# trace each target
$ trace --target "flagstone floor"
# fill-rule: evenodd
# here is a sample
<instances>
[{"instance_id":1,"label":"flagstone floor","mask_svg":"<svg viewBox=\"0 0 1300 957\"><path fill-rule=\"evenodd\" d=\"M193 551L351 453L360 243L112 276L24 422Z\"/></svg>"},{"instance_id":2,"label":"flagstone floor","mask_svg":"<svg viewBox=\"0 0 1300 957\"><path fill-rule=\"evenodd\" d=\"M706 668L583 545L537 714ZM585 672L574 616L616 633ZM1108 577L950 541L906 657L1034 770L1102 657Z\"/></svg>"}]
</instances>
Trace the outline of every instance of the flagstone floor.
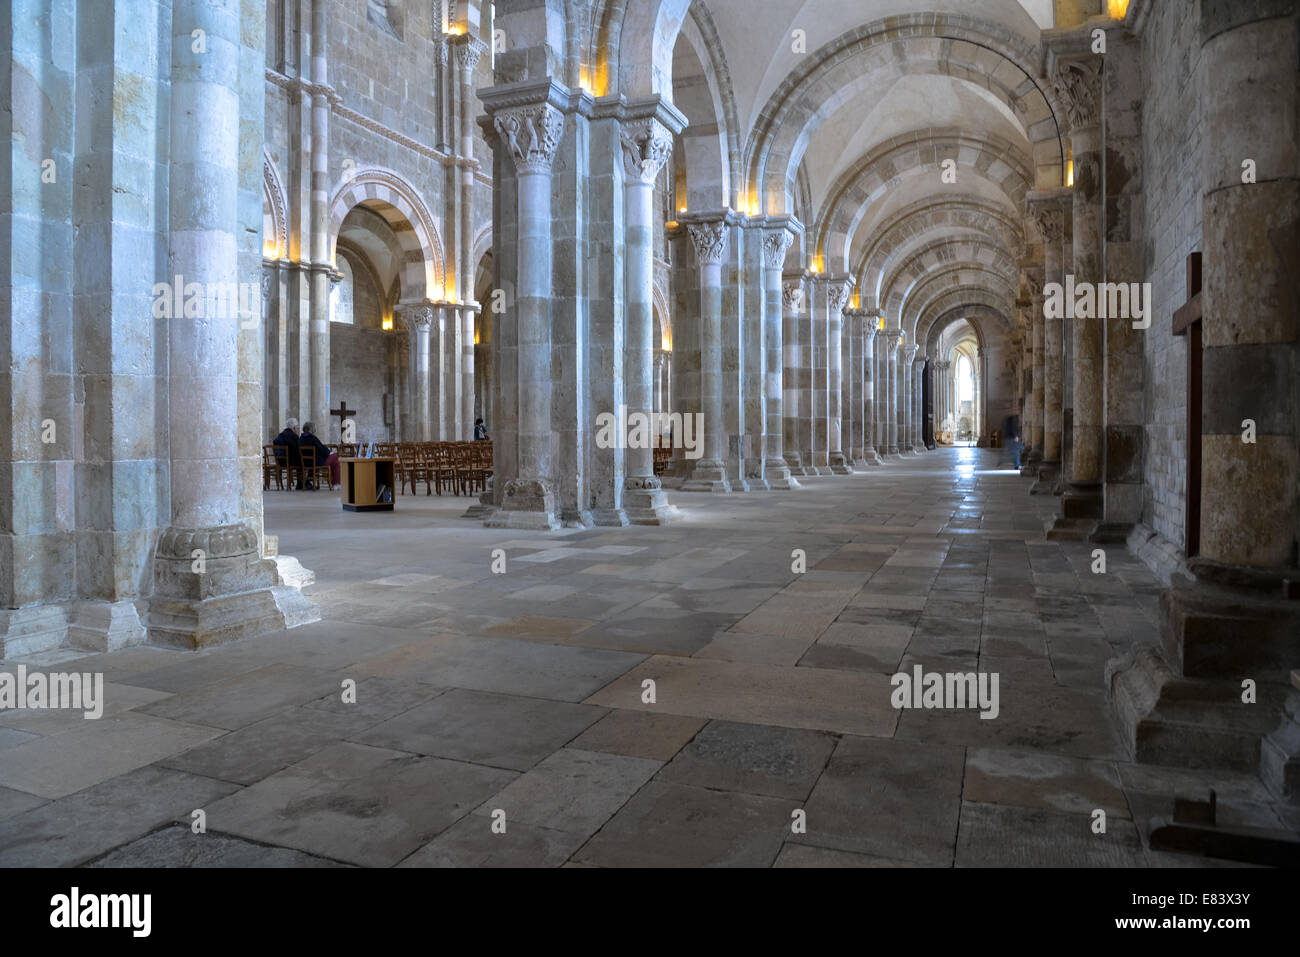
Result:
<instances>
[{"instance_id":1,"label":"flagstone floor","mask_svg":"<svg viewBox=\"0 0 1300 957\"><path fill-rule=\"evenodd\" d=\"M99 656L57 652L24 663L105 674L106 716L94 722L70 712L0 712L0 865L250 865L254 866L633 865L854 866L1110 865L1194 866L1211 862L1148 850L1147 821L1170 814L1173 794L1200 797L1215 786L1224 822L1300 829L1300 814L1275 804L1254 777L1166 770L1129 762L1108 710L1102 671L1115 652L1155 637L1159 583L1119 546L1107 549L1105 574L1093 574L1091 546L1045 542L1042 524L1057 500L1027 495L1029 480L997 468L997 452L947 449L893 461L862 474L808 478L802 490L716 496L671 492L682 519L669 527L502 533L461 517L468 500L402 496L393 514L345 514L327 493L268 493L266 529L316 574L322 622L193 654L144 646ZM936 672L981 671L1000 675L1000 715L981 721L977 711L894 710L888 676L917 664ZM1106 811L1106 833L1093 834L1094 810ZM356 703L343 703L341 687L355 681ZM793 570L796 549L806 555L806 573ZM190 828L200 810L207 833Z\"/></svg>"}]
</instances>

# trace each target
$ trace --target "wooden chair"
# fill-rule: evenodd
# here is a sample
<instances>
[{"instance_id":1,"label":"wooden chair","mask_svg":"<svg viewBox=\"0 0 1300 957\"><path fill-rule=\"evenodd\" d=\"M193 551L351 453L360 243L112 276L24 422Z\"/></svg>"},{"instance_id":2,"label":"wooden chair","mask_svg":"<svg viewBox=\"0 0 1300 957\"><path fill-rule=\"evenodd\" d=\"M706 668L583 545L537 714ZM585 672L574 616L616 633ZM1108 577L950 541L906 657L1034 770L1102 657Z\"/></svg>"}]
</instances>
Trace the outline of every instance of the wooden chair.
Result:
<instances>
[{"instance_id":1,"label":"wooden chair","mask_svg":"<svg viewBox=\"0 0 1300 957\"><path fill-rule=\"evenodd\" d=\"M284 489L284 477L285 467L276 456L276 447L272 445L264 445L262 461L263 466L264 490L269 490L272 476L275 480L278 491Z\"/></svg>"},{"instance_id":2,"label":"wooden chair","mask_svg":"<svg viewBox=\"0 0 1300 957\"><path fill-rule=\"evenodd\" d=\"M317 450L311 446L300 449L300 453L302 460L302 473L306 481L313 482L318 490L321 483L321 476L323 473L325 482L331 492L333 491L332 476L328 463L316 463Z\"/></svg>"},{"instance_id":3,"label":"wooden chair","mask_svg":"<svg viewBox=\"0 0 1300 957\"><path fill-rule=\"evenodd\" d=\"M426 483L426 495L431 494L430 479L427 463L419 448L414 446L410 446L400 449L397 454L399 473L398 479L399 485L403 482L409 483L412 496L417 494L417 483L422 482Z\"/></svg>"},{"instance_id":4,"label":"wooden chair","mask_svg":"<svg viewBox=\"0 0 1300 957\"><path fill-rule=\"evenodd\" d=\"M283 477L284 484L289 490L293 490L302 480L302 470L300 465L293 464L288 453L288 446L282 445L274 445L273 448L278 467Z\"/></svg>"},{"instance_id":5,"label":"wooden chair","mask_svg":"<svg viewBox=\"0 0 1300 957\"><path fill-rule=\"evenodd\" d=\"M437 443L432 445L427 454L425 460L428 478L432 483L437 492L441 496L445 488L455 489L457 477L454 463L449 445L444 443Z\"/></svg>"}]
</instances>

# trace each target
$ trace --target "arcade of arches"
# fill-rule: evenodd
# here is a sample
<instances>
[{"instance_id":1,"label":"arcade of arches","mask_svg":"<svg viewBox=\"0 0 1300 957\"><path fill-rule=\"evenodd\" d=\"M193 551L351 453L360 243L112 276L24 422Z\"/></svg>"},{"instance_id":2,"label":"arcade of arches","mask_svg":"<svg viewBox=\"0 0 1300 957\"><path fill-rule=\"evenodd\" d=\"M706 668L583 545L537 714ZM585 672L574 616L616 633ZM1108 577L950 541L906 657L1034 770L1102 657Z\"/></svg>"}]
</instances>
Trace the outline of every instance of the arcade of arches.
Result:
<instances>
[{"instance_id":1,"label":"arcade of arches","mask_svg":"<svg viewBox=\"0 0 1300 957\"><path fill-rule=\"evenodd\" d=\"M590 762L621 796L585 836L535 820L541 857L563 863L612 818L575 861L637 861L634 821L742 791L758 810L791 796L845 815L830 780L865 759L911 767L880 742L911 748L957 782L952 815L936 805L926 841L953 816L1111 808L1134 832L1114 859L1149 863L1138 804L1221 780L1253 824L1300 828L1300 475L1297 346L1300 207L1296 3L1124 0L246 0L104 1L112 16L21 0L7 24L12 48L9 269L0 513L0 659L47 664L94 655L135 689L144 715L184 726L150 763L245 787L230 801L231 833L259 842L257 781L298 763L387 761L381 748L467 762L467 807L547 773L568 781ZM262 448L292 417L335 443L349 415L361 442L469 441L480 417L492 437L493 477L477 500L400 496L391 522L341 513L334 498L263 491ZM365 658L372 690L409 695L427 724L386 712L308 747L306 732L275 727L285 760L206 776L224 739L323 700L317 679ZM1004 716L976 735L891 710L886 674L944 664L1003 671ZM212 684L184 680L174 647L224 661L231 647L251 664L216 668L218 683L277 667L314 694L266 691L282 704L207 715ZM556 712L509 711L525 740L515 751L444 745L431 716L454 707L494 715L491 695L565 702ZM835 852L949 864L972 848L856 842L846 833L733 860L816 864ZM140 767L127 764L75 788L13 762L0 775L0 807L26 815ZM254 305L238 314L158 313L158 281L201 288L252 286ZM666 463L641 444L597 440L596 417L622 409L673 414ZM418 848L338 843L302 835L294 853L393 864ZM768 747L792 754L793 777L716 766ZM427 860L478 849L467 817ZM628 691L645 676L660 679L660 717ZM881 706L869 722L836 696L849 687ZM52 51L47 34L61 17L76 43ZM517 572L494 576L485 557L499 548ZM997 788L1008 777L1033 794L1018 805ZM375 593L407 610L381 625ZM149 24L148 43L123 40L125 22ZM1011 703L1019 679L1034 685L1037 704ZM1088 726L1046 734L1057 714ZM1084 795L1050 792L1082 774Z\"/></svg>"}]
</instances>

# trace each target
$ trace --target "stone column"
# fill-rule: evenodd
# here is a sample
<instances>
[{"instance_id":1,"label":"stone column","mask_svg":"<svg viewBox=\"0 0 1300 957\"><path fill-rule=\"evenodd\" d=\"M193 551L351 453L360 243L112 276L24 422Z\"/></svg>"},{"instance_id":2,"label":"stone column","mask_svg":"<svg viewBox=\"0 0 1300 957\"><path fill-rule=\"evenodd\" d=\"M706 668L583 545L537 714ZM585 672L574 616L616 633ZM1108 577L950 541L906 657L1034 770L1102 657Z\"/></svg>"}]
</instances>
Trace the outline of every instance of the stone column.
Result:
<instances>
[{"instance_id":1,"label":"stone column","mask_svg":"<svg viewBox=\"0 0 1300 957\"><path fill-rule=\"evenodd\" d=\"M949 361L938 361L934 364L935 374L935 433L936 443L938 443L939 435L946 429L946 422L949 414L947 404L948 389Z\"/></svg>"},{"instance_id":2,"label":"stone column","mask_svg":"<svg viewBox=\"0 0 1300 957\"><path fill-rule=\"evenodd\" d=\"M898 365L899 345L903 335L901 330L885 330L887 344L883 358L885 370L885 384L886 402L884 431L886 435L886 454L897 457L899 453L898 408Z\"/></svg>"},{"instance_id":3,"label":"stone column","mask_svg":"<svg viewBox=\"0 0 1300 957\"><path fill-rule=\"evenodd\" d=\"M784 490L799 488L799 483L792 477L785 451L784 435L787 421L784 405L786 386L784 374L786 361L783 334L786 325L782 278L782 270L787 253L795 235L782 223L779 228L765 230L762 240L764 292L765 362L766 424L765 447L763 451L765 476L771 489Z\"/></svg>"},{"instance_id":4,"label":"stone column","mask_svg":"<svg viewBox=\"0 0 1300 957\"><path fill-rule=\"evenodd\" d=\"M1076 287L1085 282L1097 287L1103 281L1102 248L1102 145L1101 112L1102 56L1090 53L1085 45L1083 54L1057 60L1053 83L1056 94L1067 110L1074 167L1072 215L1073 235L1073 271ZM1102 518L1101 488L1103 477L1102 421L1103 321L1097 316L1076 316L1072 322L1073 386L1072 449L1068 489L1062 499L1062 514L1067 519L1089 520ZM1098 312L1105 308L1104 303L1098 303Z\"/></svg>"},{"instance_id":5,"label":"stone column","mask_svg":"<svg viewBox=\"0 0 1300 957\"><path fill-rule=\"evenodd\" d=\"M476 264L473 260L475 190L474 123L474 73L487 44L467 32L457 38L455 57L460 87L459 102L459 155L457 159L459 223L456 262L456 298L461 304L473 300ZM475 386L474 349L475 309L465 305L456 315L459 350L457 376L459 404L456 439L470 440L473 436Z\"/></svg>"},{"instance_id":6,"label":"stone column","mask_svg":"<svg viewBox=\"0 0 1300 957\"><path fill-rule=\"evenodd\" d=\"M431 390L435 400L431 403L434 408L434 439L441 441L455 441L459 440L460 418L459 375L460 368L459 337L459 311L451 303L441 303L435 307L436 341L432 346L433 352L431 382L436 382L436 390L431 384Z\"/></svg>"},{"instance_id":7,"label":"stone column","mask_svg":"<svg viewBox=\"0 0 1300 957\"><path fill-rule=\"evenodd\" d=\"M863 410L862 392L865 376L862 365L863 357L862 351L864 311L855 308L844 310L845 370L842 379L843 413L842 418L842 448L850 465L855 468L865 468L863 424L862 416Z\"/></svg>"},{"instance_id":8,"label":"stone column","mask_svg":"<svg viewBox=\"0 0 1300 957\"><path fill-rule=\"evenodd\" d=\"M1040 482L1034 485L1035 493L1048 493L1061 462L1063 417L1063 319L1054 313L1049 316L1044 309L1043 328L1043 356L1044 432ZM1031 215L1043 241L1045 291L1049 283L1062 284L1062 244L1064 229L1064 216L1060 193L1030 193L1029 206Z\"/></svg>"},{"instance_id":9,"label":"stone column","mask_svg":"<svg viewBox=\"0 0 1300 957\"><path fill-rule=\"evenodd\" d=\"M1202 8L1202 73L1226 80L1206 87L1203 175L1204 200L1202 489L1200 555L1205 562L1253 568L1296 568L1298 530L1297 423L1297 235L1300 230L1300 177L1297 173L1295 58L1298 34L1295 2ZM1252 177L1243 173L1245 158L1252 160Z\"/></svg>"},{"instance_id":10,"label":"stone column","mask_svg":"<svg viewBox=\"0 0 1300 957\"><path fill-rule=\"evenodd\" d=\"M1300 40L1296 3L1199 3L1199 56L1193 81L1201 92L1202 291L1201 295L1202 377L1200 544L1187 561L1190 576L1173 575L1171 589L1161 596L1160 645L1138 651L1131 667L1114 675L1111 697L1136 759L1158 764L1248 770L1284 801L1300 801L1300 708L1293 670L1300 661L1300 571L1297 566L1298 494L1297 404L1298 318L1296 279L1300 257L1300 179L1298 173L1296 53ZM1169 314L1157 306L1152 322L1170 322ZM1242 705L1245 679L1250 679L1251 703Z\"/></svg>"},{"instance_id":11,"label":"stone column","mask_svg":"<svg viewBox=\"0 0 1300 957\"><path fill-rule=\"evenodd\" d=\"M493 123L498 137L515 162L517 174L517 279L516 289L518 438L517 475L505 477L501 508L489 515L484 524L495 527L559 530L552 473L551 424L552 362L549 300L552 292L551 188L552 163L563 133L564 117L549 101L500 109L493 114Z\"/></svg>"},{"instance_id":12,"label":"stone column","mask_svg":"<svg viewBox=\"0 0 1300 957\"><path fill-rule=\"evenodd\" d=\"M626 399L629 413L653 413L653 379L655 356L653 302L653 210L655 178L672 151L672 132L653 116L624 120L620 131L624 164L626 209L625 276L626 283L625 332ZM630 524L657 525L670 521L676 514L653 471L653 449L648 446L627 449L623 504Z\"/></svg>"},{"instance_id":13,"label":"stone column","mask_svg":"<svg viewBox=\"0 0 1300 957\"><path fill-rule=\"evenodd\" d=\"M431 361L432 331L435 312L432 304L398 304L395 311L408 333L410 372L410 388L412 399L410 434L414 441L426 442L436 440L435 431L433 427L432 392L432 365Z\"/></svg>"},{"instance_id":14,"label":"stone column","mask_svg":"<svg viewBox=\"0 0 1300 957\"><path fill-rule=\"evenodd\" d=\"M813 275L809 283L808 347L804 357L809 364L810 377L809 402L804 414L809 420L808 427L810 443L805 467L810 474L821 475L830 474L828 455L828 436L829 406L827 388L828 366L828 320L830 284L824 276Z\"/></svg>"},{"instance_id":15,"label":"stone column","mask_svg":"<svg viewBox=\"0 0 1300 957\"><path fill-rule=\"evenodd\" d=\"M827 416L827 460L830 471L835 474L852 474L853 470L849 464L843 450L843 397L842 392L844 341L844 324L843 309L847 303L852 281L846 278L833 282L827 292L827 355L826 370Z\"/></svg>"},{"instance_id":16,"label":"stone column","mask_svg":"<svg viewBox=\"0 0 1300 957\"><path fill-rule=\"evenodd\" d=\"M894 421L897 451L900 456L911 453L909 432L911 377L911 360L915 347L908 344L904 338L895 353L894 386L895 398Z\"/></svg>"},{"instance_id":17,"label":"stone column","mask_svg":"<svg viewBox=\"0 0 1300 957\"><path fill-rule=\"evenodd\" d=\"M805 294L803 273L782 274L783 376L784 456L794 476L806 475L810 440L806 434L809 417L809 385L811 372L807 357L809 347L804 316Z\"/></svg>"},{"instance_id":18,"label":"stone column","mask_svg":"<svg viewBox=\"0 0 1300 957\"><path fill-rule=\"evenodd\" d=\"M868 311L864 316L863 359L863 400L864 460L868 466L878 466L883 464L877 447L878 439L878 417L879 399L877 391L878 375L878 366L875 356L879 317L873 312Z\"/></svg>"},{"instance_id":19,"label":"stone column","mask_svg":"<svg viewBox=\"0 0 1300 957\"><path fill-rule=\"evenodd\" d=\"M664 369L666 365L667 354L662 350L656 349L654 356L654 399L653 404L656 415L667 410L665 406ZM656 428L656 436L659 433Z\"/></svg>"},{"instance_id":20,"label":"stone column","mask_svg":"<svg viewBox=\"0 0 1300 957\"><path fill-rule=\"evenodd\" d=\"M739 401L734 434L741 464L737 479L732 479L733 491L771 489L766 473L767 422L766 343L766 276L763 217L744 217L740 222L737 234L741 246L735 258L738 275L731 293L737 297L737 313L740 329L735 337L739 353ZM728 390L732 380L728 377Z\"/></svg>"},{"instance_id":21,"label":"stone column","mask_svg":"<svg viewBox=\"0 0 1300 957\"><path fill-rule=\"evenodd\" d=\"M912 362L912 450L916 454L921 454L927 450L924 441L924 409L923 394L924 372L926 357L923 351L917 346Z\"/></svg>"},{"instance_id":22,"label":"stone column","mask_svg":"<svg viewBox=\"0 0 1300 957\"><path fill-rule=\"evenodd\" d=\"M149 633L154 642L192 648L285 627L285 618L275 602L276 564L260 555L259 529L241 516L238 431L239 315L225 315L210 290L238 288L242 222L239 208L240 28L238 8L194 0L176 0L172 8L169 184L169 275L207 290L205 306L196 317L183 310L169 318L166 426L170 463L170 522L158 538L154 556L154 597L150 604ZM193 30L202 30L207 38L204 52L193 51Z\"/></svg>"},{"instance_id":23,"label":"stone column","mask_svg":"<svg viewBox=\"0 0 1300 957\"><path fill-rule=\"evenodd\" d=\"M1032 432L1029 438L1030 451L1026 461L1027 474L1037 474L1037 466L1043 457L1045 429L1045 323L1041 276L1035 272L1026 276L1031 301L1030 310L1032 325L1031 391L1029 402L1032 409Z\"/></svg>"},{"instance_id":24,"label":"stone column","mask_svg":"<svg viewBox=\"0 0 1300 957\"><path fill-rule=\"evenodd\" d=\"M330 343L330 274L333 270L329 262L329 122L333 90L328 86L327 67L326 3L313 3L311 29L311 131L310 268L310 414L317 424L331 421L329 391L331 350Z\"/></svg>"},{"instance_id":25,"label":"stone column","mask_svg":"<svg viewBox=\"0 0 1300 957\"><path fill-rule=\"evenodd\" d=\"M694 463L692 475L682 486L682 490L730 493L731 489L726 473L726 435L722 389L722 304L721 267L728 247L729 227L724 219L689 223L688 230L697 259L700 278L700 400L704 421L704 455Z\"/></svg>"}]
</instances>

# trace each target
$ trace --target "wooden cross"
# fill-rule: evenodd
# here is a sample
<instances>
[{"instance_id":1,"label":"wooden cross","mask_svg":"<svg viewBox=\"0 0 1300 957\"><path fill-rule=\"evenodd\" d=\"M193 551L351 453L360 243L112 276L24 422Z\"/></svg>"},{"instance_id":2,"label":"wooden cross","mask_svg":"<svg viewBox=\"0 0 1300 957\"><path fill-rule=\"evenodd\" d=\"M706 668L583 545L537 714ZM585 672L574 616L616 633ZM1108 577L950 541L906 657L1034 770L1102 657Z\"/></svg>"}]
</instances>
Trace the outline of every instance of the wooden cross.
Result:
<instances>
[{"instance_id":1,"label":"wooden cross","mask_svg":"<svg viewBox=\"0 0 1300 957\"><path fill-rule=\"evenodd\" d=\"M1173 314L1172 335L1188 337L1187 364L1187 490L1185 506L1185 555L1189 558L1199 553L1199 545L1202 463L1201 459L1202 401L1202 269L1201 252L1193 252L1188 255L1186 263L1186 280L1188 301Z\"/></svg>"},{"instance_id":2,"label":"wooden cross","mask_svg":"<svg viewBox=\"0 0 1300 957\"><path fill-rule=\"evenodd\" d=\"M356 415L358 410L352 410L348 409L346 402L340 402L340 408L331 410L330 414L340 417L340 428L346 418Z\"/></svg>"},{"instance_id":3,"label":"wooden cross","mask_svg":"<svg viewBox=\"0 0 1300 957\"><path fill-rule=\"evenodd\" d=\"M340 417L340 441L345 441L346 430L345 425L347 418L356 415L359 410L348 409L346 402L340 402L340 408L330 410L330 414Z\"/></svg>"}]
</instances>

